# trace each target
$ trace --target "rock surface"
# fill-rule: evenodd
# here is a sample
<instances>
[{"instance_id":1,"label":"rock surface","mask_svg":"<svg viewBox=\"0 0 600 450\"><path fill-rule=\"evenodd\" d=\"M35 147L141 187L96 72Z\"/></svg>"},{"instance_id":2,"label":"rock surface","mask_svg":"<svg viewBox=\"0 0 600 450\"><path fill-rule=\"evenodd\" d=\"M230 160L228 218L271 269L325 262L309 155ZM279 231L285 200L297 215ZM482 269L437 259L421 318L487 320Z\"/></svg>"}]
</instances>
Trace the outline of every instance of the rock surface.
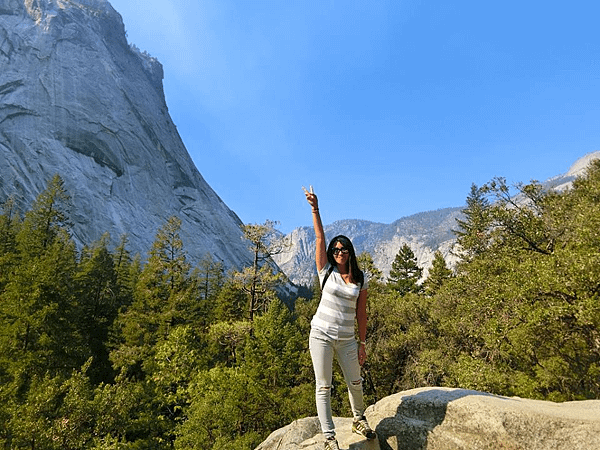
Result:
<instances>
[{"instance_id":1,"label":"rock surface","mask_svg":"<svg viewBox=\"0 0 600 450\"><path fill-rule=\"evenodd\" d=\"M260 445L254 450L272 450L276 449L283 450L321 450L323 447L324 437L320 430L320 426L317 416L300 419L285 427L273 433ZM380 450L379 440L369 441L361 436L351 432L352 419L335 417L334 421L336 428L336 438L341 450Z\"/></svg>"},{"instance_id":2,"label":"rock surface","mask_svg":"<svg viewBox=\"0 0 600 450\"><path fill-rule=\"evenodd\" d=\"M600 449L600 400L590 400L559 403L511 397L503 397L472 390L441 388L421 388L402 392L385 398L366 409L366 415L370 424L377 432L379 441L370 443L349 434L351 419L335 419L341 449L426 450L583 450ZM314 450L322 448L323 437L320 431L318 420L313 417L299 420L271 434L256 450Z\"/></svg>"},{"instance_id":3,"label":"rock surface","mask_svg":"<svg viewBox=\"0 0 600 450\"><path fill-rule=\"evenodd\" d=\"M115 243L123 233L128 235L130 250L145 257L159 228L174 214L182 220L181 235L190 258L198 260L209 253L229 267L239 267L251 263L251 255L242 239L240 219L222 201L202 177L192 161L169 115L162 87L163 69L158 61L127 43L124 25L121 17L106 0L0 0L0 203L14 195L21 210L26 211L54 174L60 174L74 203L72 218L74 238L80 244L91 244L108 231Z\"/></svg>"}]
</instances>

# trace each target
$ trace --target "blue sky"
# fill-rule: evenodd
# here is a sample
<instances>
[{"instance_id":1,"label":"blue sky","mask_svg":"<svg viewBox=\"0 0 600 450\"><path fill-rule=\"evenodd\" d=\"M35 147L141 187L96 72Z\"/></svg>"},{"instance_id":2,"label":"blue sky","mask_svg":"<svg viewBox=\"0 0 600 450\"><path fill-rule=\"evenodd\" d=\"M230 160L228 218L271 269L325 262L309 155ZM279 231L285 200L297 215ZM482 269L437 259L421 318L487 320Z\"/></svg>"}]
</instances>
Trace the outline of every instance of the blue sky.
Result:
<instances>
[{"instance_id":1,"label":"blue sky","mask_svg":"<svg viewBox=\"0 0 600 450\"><path fill-rule=\"evenodd\" d=\"M300 186L312 184L319 198L324 224L343 219L361 219L386 223L417 212L463 205L472 183L480 185L499 175L511 183L541 180L566 172L577 159L600 148L600 38L597 31L600 1L450 1L254 0L108 0L123 17L128 40L163 63L166 100L172 118L198 170L227 205L246 223L261 223L268 219L278 221L281 232L311 224L310 210Z\"/></svg>"}]
</instances>

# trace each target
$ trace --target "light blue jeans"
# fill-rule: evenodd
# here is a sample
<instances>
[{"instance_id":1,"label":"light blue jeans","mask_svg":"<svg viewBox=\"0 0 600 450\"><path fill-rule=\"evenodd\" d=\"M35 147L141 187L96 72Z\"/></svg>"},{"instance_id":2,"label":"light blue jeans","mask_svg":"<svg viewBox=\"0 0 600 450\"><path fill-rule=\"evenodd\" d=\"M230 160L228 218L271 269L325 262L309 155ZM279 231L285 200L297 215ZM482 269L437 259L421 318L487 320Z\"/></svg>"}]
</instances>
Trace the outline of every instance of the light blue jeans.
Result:
<instances>
[{"instance_id":1,"label":"light blue jeans","mask_svg":"<svg viewBox=\"0 0 600 450\"><path fill-rule=\"evenodd\" d=\"M344 378L347 385L351 409L355 420L361 418L364 412L363 385L360 365L358 361L358 348L357 343L354 339L348 340L334 340L318 330L311 330L309 345L315 375L316 387L316 401L317 411L322 431L326 438L336 436L331 407L331 394L333 359L335 353L343 373Z\"/></svg>"}]
</instances>

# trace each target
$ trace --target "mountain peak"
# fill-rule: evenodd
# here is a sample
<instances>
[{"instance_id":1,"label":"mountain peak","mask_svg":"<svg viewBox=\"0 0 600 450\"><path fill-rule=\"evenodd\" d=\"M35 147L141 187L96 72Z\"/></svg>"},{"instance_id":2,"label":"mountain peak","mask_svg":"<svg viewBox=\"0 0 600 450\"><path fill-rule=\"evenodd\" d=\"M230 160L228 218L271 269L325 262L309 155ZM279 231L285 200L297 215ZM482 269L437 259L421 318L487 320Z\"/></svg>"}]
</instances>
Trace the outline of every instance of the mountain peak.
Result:
<instances>
[{"instance_id":1,"label":"mountain peak","mask_svg":"<svg viewBox=\"0 0 600 450\"><path fill-rule=\"evenodd\" d=\"M588 166L589 166L590 162L596 159L600 159L600 151L594 151L596 152L591 152L578 159L576 162L572 164L568 171L565 175L568 176L574 176L574 177L582 175L585 171Z\"/></svg>"},{"instance_id":2,"label":"mountain peak","mask_svg":"<svg viewBox=\"0 0 600 450\"><path fill-rule=\"evenodd\" d=\"M122 19L107 0L40 0L28 1L8 0L6 8L7 12L1 11L6 14L24 12L38 24L44 23L48 24L60 14L66 12L82 12L86 15L93 17L107 17L112 20L116 20L122 24Z\"/></svg>"}]
</instances>

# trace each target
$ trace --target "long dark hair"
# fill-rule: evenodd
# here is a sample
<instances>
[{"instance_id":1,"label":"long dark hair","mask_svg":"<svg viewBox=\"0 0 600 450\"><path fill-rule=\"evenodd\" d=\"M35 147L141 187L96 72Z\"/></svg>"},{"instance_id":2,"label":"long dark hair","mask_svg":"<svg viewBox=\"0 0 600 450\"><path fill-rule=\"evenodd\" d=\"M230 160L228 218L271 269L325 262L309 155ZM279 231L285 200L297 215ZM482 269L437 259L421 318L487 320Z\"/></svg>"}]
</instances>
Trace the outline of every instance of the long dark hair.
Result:
<instances>
[{"instance_id":1,"label":"long dark hair","mask_svg":"<svg viewBox=\"0 0 600 450\"><path fill-rule=\"evenodd\" d=\"M349 250L349 257L348 261L350 274L353 282L361 285L362 286L364 282L364 273L359 268L354 247L350 239L343 235L338 235L330 241L327 251L327 258L329 263L334 267L337 265L333 255L334 248L336 243L340 242L343 246Z\"/></svg>"}]
</instances>

